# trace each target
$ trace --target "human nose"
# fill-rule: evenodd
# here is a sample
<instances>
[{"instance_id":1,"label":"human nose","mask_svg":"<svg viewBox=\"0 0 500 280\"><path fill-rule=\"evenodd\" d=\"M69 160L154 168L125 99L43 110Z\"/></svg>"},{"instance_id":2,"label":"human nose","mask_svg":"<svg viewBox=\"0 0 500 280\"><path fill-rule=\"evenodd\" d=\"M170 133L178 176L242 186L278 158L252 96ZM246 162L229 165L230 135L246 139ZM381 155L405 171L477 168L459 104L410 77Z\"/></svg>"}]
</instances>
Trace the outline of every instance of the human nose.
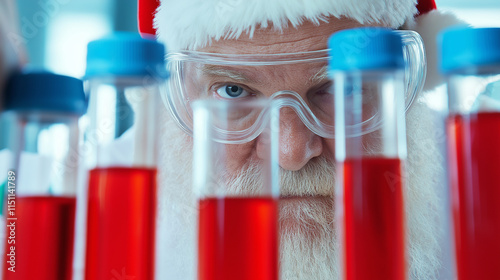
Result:
<instances>
[{"instance_id":1,"label":"human nose","mask_svg":"<svg viewBox=\"0 0 500 280\"><path fill-rule=\"evenodd\" d=\"M289 108L283 108L280 112L280 124L279 147L279 162L281 167L286 170L295 171L299 170L307 164L309 160L320 155L323 150L323 145L320 137L309 130L294 111Z\"/></svg>"}]
</instances>

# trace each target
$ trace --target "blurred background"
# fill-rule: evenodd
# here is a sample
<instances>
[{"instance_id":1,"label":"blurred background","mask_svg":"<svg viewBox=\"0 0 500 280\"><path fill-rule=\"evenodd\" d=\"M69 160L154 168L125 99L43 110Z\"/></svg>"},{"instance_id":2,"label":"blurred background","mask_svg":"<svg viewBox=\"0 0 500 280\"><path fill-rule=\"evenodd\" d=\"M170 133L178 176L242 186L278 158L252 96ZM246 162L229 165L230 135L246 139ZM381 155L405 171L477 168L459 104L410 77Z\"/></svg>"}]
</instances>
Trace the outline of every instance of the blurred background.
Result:
<instances>
[{"instance_id":1,"label":"blurred background","mask_svg":"<svg viewBox=\"0 0 500 280\"><path fill-rule=\"evenodd\" d=\"M137 0L17 0L17 4L19 15L20 36L26 45L31 66L38 68L45 68L57 73L81 78L84 74L85 66L86 47L88 42L103 36L113 31L138 31L137 22Z\"/></svg>"},{"instance_id":2,"label":"blurred background","mask_svg":"<svg viewBox=\"0 0 500 280\"><path fill-rule=\"evenodd\" d=\"M81 78L84 74L85 64L86 46L89 41L100 37L112 31L137 31L137 0L17 0L19 15L20 36L16 38L26 44L31 65L38 68L42 67L57 73ZM439 9L456 13L459 17L477 27L500 27L500 0L436 0Z\"/></svg>"}]
</instances>

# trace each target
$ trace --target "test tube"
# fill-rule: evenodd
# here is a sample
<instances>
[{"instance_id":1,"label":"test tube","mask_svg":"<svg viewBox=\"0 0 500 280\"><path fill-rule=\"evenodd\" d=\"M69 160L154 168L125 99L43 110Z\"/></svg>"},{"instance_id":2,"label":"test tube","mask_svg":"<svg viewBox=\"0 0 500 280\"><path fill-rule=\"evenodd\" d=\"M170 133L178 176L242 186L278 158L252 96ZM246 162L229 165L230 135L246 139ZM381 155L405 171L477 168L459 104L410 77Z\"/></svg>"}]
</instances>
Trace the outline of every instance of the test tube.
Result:
<instances>
[{"instance_id":1,"label":"test tube","mask_svg":"<svg viewBox=\"0 0 500 280\"><path fill-rule=\"evenodd\" d=\"M26 279L57 280L71 280L72 276L78 163L78 151L79 137L78 122L81 115L85 112L86 104L82 81L77 79L45 72L17 73L9 79L5 93L5 110L1 115L5 130L1 133L5 146L2 153L11 155L11 162L5 186L6 237L4 246L2 280Z\"/></svg>"},{"instance_id":2,"label":"test tube","mask_svg":"<svg viewBox=\"0 0 500 280\"><path fill-rule=\"evenodd\" d=\"M441 71L448 77L448 97L449 113L446 124L447 132L447 140L449 187L451 196L452 215L454 222L454 234L457 275L459 280L476 279L500 279L500 271L497 264L500 259L500 205L498 201L500 194L500 82L500 28L452 28L441 34Z\"/></svg>"},{"instance_id":3,"label":"test tube","mask_svg":"<svg viewBox=\"0 0 500 280\"><path fill-rule=\"evenodd\" d=\"M336 33L330 38L331 60L329 67L335 85L335 155L337 164L336 207L337 226L341 242L340 259L340 267L343 279L352 280L373 279L396 280L407 279L405 237L404 189L405 183L404 163L406 158L406 146L404 88L404 63L402 39L400 35L390 30L382 28L361 28L347 30ZM365 125L371 123L369 130Z\"/></svg>"},{"instance_id":4,"label":"test tube","mask_svg":"<svg viewBox=\"0 0 500 280\"><path fill-rule=\"evenodd\" d=\"M154 40L141 38L138 34L126 33L117 33L89 43L87 56L86 85L89 96L89 107L88 111L89 125L86 132L87 166L89 170L86 248L85 265L85 279L91 280L128 279L154 279L155 267L155 233L157 194L157 143L159 110L161 105L160 93L167 75L164 63L164 46Z\"/></svg>"},{"instance_id":5,"label":"test tube","mask_svg":"<svg viewBox=\"0 0 500 280\"><path fill-rule=\"evenodd\" d=\"M255 100L249 101L200 100L193 103L194 119L194 185L199 207L198 232L198 280L258 279L263 280L277 280L279 275L278 258L278 199L279 195L278 182L278 156L277 151L278 113L268 100Z\"/></svg>"}]
</instances>

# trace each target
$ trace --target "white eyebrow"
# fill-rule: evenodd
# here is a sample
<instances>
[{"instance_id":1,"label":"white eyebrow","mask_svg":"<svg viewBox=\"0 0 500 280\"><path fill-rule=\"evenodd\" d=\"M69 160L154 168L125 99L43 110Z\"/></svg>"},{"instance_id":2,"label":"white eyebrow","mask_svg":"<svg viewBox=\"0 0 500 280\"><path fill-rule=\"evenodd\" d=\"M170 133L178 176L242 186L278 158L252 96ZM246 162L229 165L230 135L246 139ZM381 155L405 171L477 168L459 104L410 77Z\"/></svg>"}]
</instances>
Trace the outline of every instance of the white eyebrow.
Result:
<instances>
[{"instance_id":1,"label":"white eyebrow","mask_svg":"<svg viewBox=\"0 0 500 280\"><path fill-rule=\"evenodd\" d=\"M323 66L316 74L310 77L309 81L312 85L316 85L321 83L325 81L325 80L329 80L327 66Z\"/></svg>"},{"instance_id":2,"label":"white eyebrow","mask_svg":"<svg viewBox=\"0 0 500 280\"><path fill-rule=\"evenodd\" d=\"M250 83L255 82L250 78L245 75L239 71L220 67L216 65L204 65L201 69L202 73L207 76L215 78L227 78L244 83Z\"/></svg>"},{"instance_id":3,"label":"white eyebrow","mask_svg":"<svg viewBox=\"0 0 500 280\"><path fill-rule=\"evenodd\" d=\"M224 78L229 79L243 83L258 83L254 79L250 78L246 75L240 71L231 69L224 68L216 65L203 65L201 68L202 73L208 77L217 78ZM308 82L312 85L316 85L321 83L325 81L325 80L329 80L328 73L328 66L323 66L318 72L309 78Z\"/></svg>"}]
</instances>

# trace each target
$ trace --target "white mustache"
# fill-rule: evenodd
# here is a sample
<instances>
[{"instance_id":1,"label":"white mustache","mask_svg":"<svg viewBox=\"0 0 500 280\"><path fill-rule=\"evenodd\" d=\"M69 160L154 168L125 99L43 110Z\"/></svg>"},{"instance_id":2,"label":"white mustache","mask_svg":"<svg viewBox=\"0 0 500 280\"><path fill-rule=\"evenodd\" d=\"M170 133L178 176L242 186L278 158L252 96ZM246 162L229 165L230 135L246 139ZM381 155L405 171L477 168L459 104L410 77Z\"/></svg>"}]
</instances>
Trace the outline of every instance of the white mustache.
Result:
<instances>
[{"instance_id":1,"label":"white mustache","mask_svg":"<svg viewBox=\"0 0 500 280\"><path fill-rule=\"evenodd\" d=\"M279 177L280 197L311 197L318 196L333 197L335 180L335 163L325 157L318 157L311 160L301 169L297 171L291 171L280 168ZM237 175L225 175L228 182L223 185L227 185L228 194L244 195L258 194L263 192L264 173L261 165L255 162L248 162L242 169L237 172Z\"/></svg>"},{"instance_id":2,"label":"white mustache","mask_svg":"<svg viewBox=\"0 0 500 280\"><path fill-rule=\"evenodd\" d=\"M336 172L335 163L325 157L317 157L308 162L301 170L295 171L280 169L280 196L328 196L333 197L336 178Z\"/></svg>"}]
</instances>

